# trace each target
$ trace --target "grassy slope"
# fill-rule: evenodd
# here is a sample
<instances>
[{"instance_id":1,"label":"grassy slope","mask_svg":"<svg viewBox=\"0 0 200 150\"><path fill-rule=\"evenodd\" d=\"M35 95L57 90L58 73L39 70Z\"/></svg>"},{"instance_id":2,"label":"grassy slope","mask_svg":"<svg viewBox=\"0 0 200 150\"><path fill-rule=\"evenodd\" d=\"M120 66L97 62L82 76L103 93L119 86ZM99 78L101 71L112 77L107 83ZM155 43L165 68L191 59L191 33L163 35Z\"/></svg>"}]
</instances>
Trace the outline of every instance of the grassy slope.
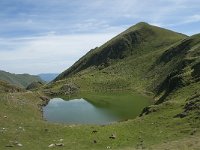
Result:
<instances>
[{"instance_id":1,"label":"grassy slope","mask_svg":"<svg viewBox=\"0 0 200 150\"><path fill-rule=\"evenodd\" d=\"M116 63L121 60L126 63L126 59L125 58L131 57L131 59L134 59L143 55L154 52L155 51L162 50L174 43L186 37L185 35L179 34L178 33L161 28L149 25L150 24L144 23L139 23L131 27L117 36L112 39L100 47L91 50L71 67L59 75L55 80L56 81L70 76L88 68L94 66L99 68L96 69L102 69L108 66L110 66Z\"/></svg>"},{"instance_id":2,"label":"grassy slope","mask_svg":"<svg viewBox=\"0 0 200 150\"><path fill-rule=\"evenodd\" d=\"M180 148L180 144L175 141L183 142L188 141L181 144L187 149L198 148L200 141L196 140L195 144L191 139L200 139L199 128L200 120L198 114L199 110L194 110L189 113L191 114L184 118L174 118L175 115L181 113L183 110L183 106L188 98L192 95L199 94L199 83L196 83L185 87L171 94L168 98L170 100L154 107L156 111L147 115L128 121L106 126L97 126L93 125L91 126L81 125L75 126L71 125L51 124L42 120L42 117L37 104L41 103L41 99L39 99L39 94L30 92L22 93L1 94L0 105L1 112L0 113L0 140L0 149L6 149L5 145L12 145L12 141L17 141L24 145L19 149L49 149L48 144L55 143L60 139L64 139L63 143L65 144L64 149L106 149L107 145L114 149L126 149L148 148L159 149L168 148L167 143L174 143L169 146L174 148L172 149ZM109 139L109 136L113 133L117 135L116 139ZM92 133L93 130L97 130L97 133ZM18 148L18 146L14 146L13 150ZM92 141L97 140L96 144ZM7 119L3 117L7 115ZM58 147L57 149L62 149Z\"/></svg>"},{"instance_id":3,"label":"grassy slope","mask_svg":"<svg viewBox=\"0 0 200 150\"><path fill-rule=\"evenodd\" d=\"M13 85L10 84L4 81L1 81L0 79L0 93L6 92L4 93L9 92L17 92L22 91L22 89Z\"/></svg>"},{"instance_id":4,"label":"grassy slope","mask_svg":"<svg viewBox=\"0 0 200 150\"><path fill-rule=\"evenodd\" d=\"M22 88L26 88L27 86L33 82L39 81L43 81L40 78L40 77L32 75L26 74L13 74L8 72L2 71L0 71L0 80L5 81L9 83L17 86Z\"/></svg>"},{"instance_id":5,"label":"grassy slope","mask_svg":"<svg viewBox=\"0 0 200 150\"><path fill-rule=\"evenodd\" d=\"M64 139L63 143L66 145L62 149L107 149L107 145L114 149L138 149L142 148L155 149L164 149L169 147L169 143L171 149L199 149L200 139L200 122L198 105L188 112L188 114L185 118L173 117L178 114L182 113L187 102L190 102L191 97L196 96L198 100L200 97L199 89L200 85L199 78L199 38L197 34L189 43L189 48L185 50L184 54L179 57L173 53L176 49L178 54L183 54L181 45L185 42L179 40L186 37L178 34L178 37L172 40L173 46L166 44L162 48L150 49L152 52L148 52L149 48L144 45L142 54L134 53L134 55L126 55L122 59L118 59L107 66L103 65L92 66L79 72L75 75L69 74L69 78L65 78L47 86L46 88L54 91L58 90L63 84L72 82L78 85L85 97L91 98L91 95L96 95L96 97L92 96L93 100L98 102L99 95L102 95L102 91L121 90L127 90L131 92L135 90L142 93L149 92L153 95L157 95L158 98L168 93L167 97L161 104L151 106L152 113L128 121L106 126L94 126L77 125L79 126L52 124L43 121L37 104L41 103L38 93L26 92L27 93L0 94L0 121L1 129L6 127L6 131L0 132L0 149L5 149L5 145L11 145L11 141L16 140L24 145L19 149L49 149L48 145L60 139ZM170 90L173 77L180 77L180 83L174 85L175 89ZM193 61L189 61L186 66L173 65L184 62L189 59ZM114 133L118 137L115 139L109 139L109 136ZM166 38L161 34L159 38L156 38L155 42L162 38ZM97 133L92 133L93 130L97 130ZM134 52L140 50L134 48ZM23 132L20 127L25 128ZM92 141L97 140L96 144ZM172 52L172 56L168 57ZM6 114L7 118L3 118ZM163 82L166 86L163 87ZM125 31L122 35L127 33ZM181 146L178 142L182 143ZM166 58L172 58L170 60ZM176 73L173 73L175 69Z\"/></svg>"},{"instance_id":6,"label":"grassy slope","mask_svg":"<svg viewBox=\"0 0 200 150\"><path fill-rule=\"evenodd\" d=\"M51 84L46 88L50 88L55 91L59 91L59 88L65 83L74 83L78 85L81 90L87 90L89 91L94 90L98 91L105 90L122 90L129 89L138 91L142 93L147 91L152 93L155 88L160 84L161 84L164 78L160 80L156 85L154 81L160 78L159 74L155 74L153 70L159 70L160 65L152 70L152 67L156 61L160 57L162 53L168 49L174 44L187 37L181 34L157 27L144 23L139 23L120 34L100 47L90 51L78 61L71 67L58 76L53 84ZM170 72L164 72L167 74Z\"/></svg>"}]
</instances>

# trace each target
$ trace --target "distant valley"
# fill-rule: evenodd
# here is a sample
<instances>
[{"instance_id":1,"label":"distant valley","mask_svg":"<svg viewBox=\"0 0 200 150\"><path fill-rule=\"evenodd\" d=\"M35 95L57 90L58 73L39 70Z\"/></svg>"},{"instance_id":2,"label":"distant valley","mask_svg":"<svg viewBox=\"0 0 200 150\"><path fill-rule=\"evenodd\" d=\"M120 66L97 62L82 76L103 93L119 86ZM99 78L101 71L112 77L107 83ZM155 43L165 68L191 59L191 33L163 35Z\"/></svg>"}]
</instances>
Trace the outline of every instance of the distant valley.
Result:
<instances>
[{"instance_id":1,"label":"distant valley","mask_svg":"<svg viewBox=\"0 0 200 150\"><path fill-rule=\"evenodd\" d=\"M43 80L47 82L49 82L55 79L59 74L57 73L43 73L36 75L38 76Z\"/></svg>"}]
</instances>

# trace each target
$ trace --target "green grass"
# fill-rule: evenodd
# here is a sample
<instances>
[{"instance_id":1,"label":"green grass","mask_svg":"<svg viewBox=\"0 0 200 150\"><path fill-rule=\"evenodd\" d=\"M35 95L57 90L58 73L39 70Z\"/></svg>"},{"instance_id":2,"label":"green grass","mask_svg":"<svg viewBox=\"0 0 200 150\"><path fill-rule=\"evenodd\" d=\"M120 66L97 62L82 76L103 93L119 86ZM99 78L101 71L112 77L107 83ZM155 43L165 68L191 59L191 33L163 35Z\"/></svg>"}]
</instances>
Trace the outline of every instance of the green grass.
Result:
<instances>
[{"instance_id":1,"label":"green grass","mask_svg":"<svg viewBox=\"0 0 200 150\"><path fill-rule=\"evenodd\" d=\"M154 52L155 51L162 50L162 51L169 47L171 45L187 37L186 35L181 34L168 30L150 25L146 23L138 23L120 34L104 44L100 47L93 49L90 51L84 56L78 60L75 64L65 71L58 76L55 80L56 81L60 80L64 78L72 76L83 70L87 69L91 67L97 67L97 69L102 69L108 66L112 65L125 58L130 57L134 59L143 55Z\"/></svg>"},{"instance_id":2,"label":"green grass","mask_svg":"<svg viewBox=\"0 0 200 150\"><path fill-rule=\"evenodd\" d=\"M42 115L37 105L42 102L38 94L30 92L23 93L1 94L0 105L1 112L0 113L0 121L1 129L6 127L6 131L0 132L0 149L6 149L5 146L10 144L10 141L17 141L24 145L19 149L48 149L49 144L58 142L59 139L64 139L63 143L66 145L62 148L54 148L57 149L106 149L107 145L114 149L124 149L144 147L148 148L155 147L159 149L159 146L163 147L163 143L170 143L176 140L182 141L181 140L191 136L191 134L195 128L197 130L193 136L199 137L199 126L200 120L195 118L195 112L192 111L190 115L184 118L174 118L175 115L183 111L183 106L190 95L192 95L198 91L199 87L199 83L196 83L180 90L170 95L168 101L156 106L154 106L156 111L145 116L136 118L136 119L105 126L91 125L76 125L52 124L42 120ZM109 97L110 94L106 94L102 95L97 93L95 95L99 95L99 99ZM96 93L84 95L89 98L93 98ZM109 139L110 134L116 134L116 139ZM92 133L93 130L97 130L97 133ZM92 142L96 139L97 143ZM3 117L7 115L7 119ZM13 149L17 149L17 145ZM24 128L24 132L21 128L20 127ZM98 101L97 97L96 101Z\"/></svg>"},{"instance_id":3,"label":"green grass","mask_svg":"<svg viewBox=\"0 0 200 150\"><path fill-rule=\"evenodd\" d=\"M124 32L102 46L91 51L83 57L70 68L59 76L56 81L47 85L40 89L42 91L49 91L58 93L64 84L71 84L79 87L78 95L88 99L93 103L104 105L110 101L117 105L123 105L123 98L127 94L117 95L116 93L122 92L132 94L135 90L143 95L148 95L160 104L150 106L151 113L127 121L105 126L93 125L75 125L53 124L46 122L42 119L42 114L38 106L42 101L37 91L33 92L11 93L0 93L0 130L6 127L6 131L0 132L0 149L6 149L5 146L16 140L24 146L19 148L16 145L13 149L49 149L48 145L58 142L59 139L64 139L65 147L56 147L53 149L107 149L108 145L112 149L139 149L143 148L150 149L167 149L169 144L171 149L179 149L181 145L176 143L181 141L184 149L198 149L200 134L200 128L199 109L194 108L188 112L187 116L183 118L174 117L184 111L184 106L190 101L191 97L196 96L199 98L200 84L199 60L200 40L199 35L188 37L184 35L152 26L144 23L140 23ZM113 93L119 98L117 102L115 99L110 98ZM109 139L110 134L116 134L116 139ZM92 133L93 130L97 130L97 133ZM109 98L106 102L101 100ZM22 132L20 127L26 130ZM97 143L93 143L95 139Z\"/></svg>"}]
</instances>

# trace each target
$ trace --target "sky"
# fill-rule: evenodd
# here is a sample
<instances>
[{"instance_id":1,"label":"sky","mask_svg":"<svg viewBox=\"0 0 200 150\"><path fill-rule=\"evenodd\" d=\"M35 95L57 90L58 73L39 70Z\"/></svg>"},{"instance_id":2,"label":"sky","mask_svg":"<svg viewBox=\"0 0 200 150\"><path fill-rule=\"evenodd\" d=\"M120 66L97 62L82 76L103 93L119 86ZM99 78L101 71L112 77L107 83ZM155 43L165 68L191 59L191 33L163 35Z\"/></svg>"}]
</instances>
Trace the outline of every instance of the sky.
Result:
<instances>
[{"instance_id":1,"label":"sky","mask_svg":"<svg viewBox=\"0 0 200 150\"><path fill-rule=\"evenodd\" d=\"M200 33L200 0L0 0L0 70L3 70L14 73L27 73L31 74L48 73L60 73L69 67L74 63L82 56L91 49L101 45L129 27L139 22L144 22L179 32L189 35Z\"/></svg>"}]
</instances>

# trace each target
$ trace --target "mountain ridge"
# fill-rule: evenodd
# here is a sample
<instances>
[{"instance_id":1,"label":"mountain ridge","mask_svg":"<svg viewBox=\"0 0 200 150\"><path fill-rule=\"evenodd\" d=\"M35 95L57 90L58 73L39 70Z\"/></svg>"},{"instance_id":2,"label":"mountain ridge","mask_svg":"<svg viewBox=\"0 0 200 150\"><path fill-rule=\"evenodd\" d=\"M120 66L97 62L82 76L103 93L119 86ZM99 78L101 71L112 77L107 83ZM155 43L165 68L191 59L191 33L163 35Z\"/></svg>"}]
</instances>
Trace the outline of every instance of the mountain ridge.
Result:
<instances>
[{"instance_id":1,"label":"mountain ridge","mask_svg":"<svg viewBox=\"0 0 200 150\"><path fill-rule=\"evenodd\" d=\"M26 74L19 74L11 73L1 70L0 71L0 80L5 81L9 83L19 87L21 88L25 88L30 84L33 82L38 81L43 82L42 78L41 80L39 76Z\"/></svg>"},{"instance_id":2,"label":"mountain ridge","mask_svg":"<svg viewBox=\"0 0 200 150\"><path fill-rule=\"evenodd\" d=\"M199 79L199 70L197 69L199 65L199 49L200 33L189 37L186 35L158 27L147 24L148 23L141 22L127 29L101 46L91 50L82 57L69 68L60 74L52 83L47 86L51 87L54 92L58 93L64 84L75 85L81 89L78 90L108 90L117 89L121 90L126 89L143 93L149 93L157 98L157 103L162 103L170 93L179 88L187 85Z\"/></svg>"},{"instance_id":3,"label":"mountain ridge","mask_svg":"<svg viewBox=\"0 0 200 150\"><path fill-rule=\"evenodd\" d=\"M173 38L177 38L179 40L183 37L187 38L187 36L179 33L158 27L147 24L148 23L141 22L129 28L115 37L110 40L101 46L91 50L85 55L82 57L73 65L68 69L59 75L54 81L56 81L65 77L66 77L71 74L75 74L80 71L85 69L91 66L98 66L102 64L106 66L108 66L110 62L114 59L122 59L129 56L130 55L135 55L138 53L146 53L138 50L142 50L141 49L145 51L147 46L147 42L151 42L151 45L152 43L151 49L156 46L161 48L163 44L168 46L174 43ZM160 36L158 32L162 32L162 36ZM159 40L155 38L154 37L159 38ZM158 34L159 36L160 37L157 37Z\"/></svg>"}]
</instances>

